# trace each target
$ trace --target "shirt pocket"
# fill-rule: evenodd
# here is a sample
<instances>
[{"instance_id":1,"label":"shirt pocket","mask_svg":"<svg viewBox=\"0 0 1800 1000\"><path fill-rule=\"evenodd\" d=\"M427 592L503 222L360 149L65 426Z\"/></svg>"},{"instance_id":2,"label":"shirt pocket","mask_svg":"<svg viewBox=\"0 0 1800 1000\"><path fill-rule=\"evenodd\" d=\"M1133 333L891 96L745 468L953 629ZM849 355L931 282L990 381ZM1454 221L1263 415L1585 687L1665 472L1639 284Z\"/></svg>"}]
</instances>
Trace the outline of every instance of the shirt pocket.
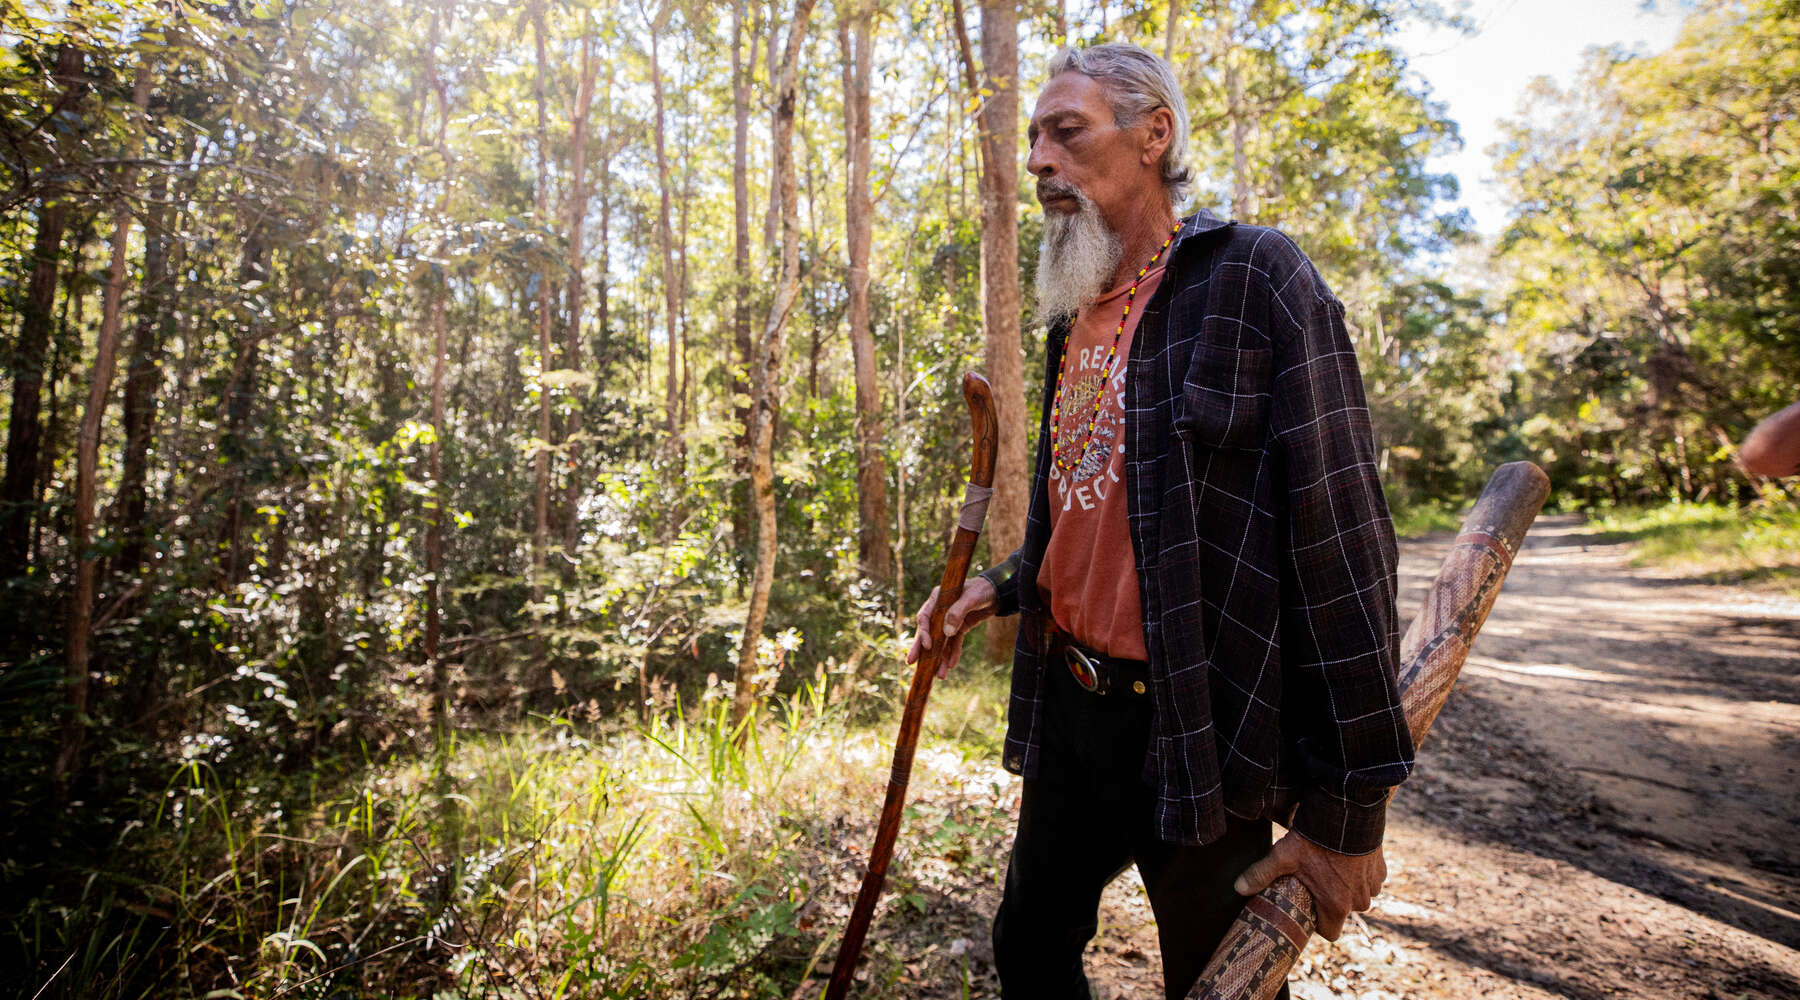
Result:
<instances>
[{"instance_id":1,"label":"shirt pocket","mask_svg":"<svg viewBox=\"0 0 1800 1000\"><path fill-rule=\"evenodd\" d=\"M1272 351L1265 348L1238 348L1216 345L1201 345L1197 350L1183 384L1183 394L1173 427L1177 435L1190 439L1199 446L1220 449L1259 450L1266 444L1271 396Z\"/></svg>"}]
</instances>

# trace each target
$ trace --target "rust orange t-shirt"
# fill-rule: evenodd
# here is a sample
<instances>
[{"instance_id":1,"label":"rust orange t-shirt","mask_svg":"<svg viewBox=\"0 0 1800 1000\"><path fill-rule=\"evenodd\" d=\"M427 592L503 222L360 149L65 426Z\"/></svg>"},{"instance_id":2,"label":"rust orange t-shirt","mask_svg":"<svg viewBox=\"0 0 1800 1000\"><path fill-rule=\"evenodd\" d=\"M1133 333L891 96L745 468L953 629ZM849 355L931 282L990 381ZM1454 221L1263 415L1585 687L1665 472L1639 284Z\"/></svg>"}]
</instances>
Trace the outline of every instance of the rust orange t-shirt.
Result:
<instances>
[{"instance_id":1,"label":"rust orange t-shirt","mask_svg":"<svg viewBox=\"0 0 1800 1000\"><path fill-rule=\"evenodd\" d=\"M1141 601L1128 522L1127 496L1124 479L1126 362L1141 313L1164 274L1161 265L1142 277L1108 379L1100 379L1130 290L1129 282L1104 294L1076 316L1066 345L1057 449L1069 471L1062 470L1053 455L1049 476L1051 535L1038 576L1038 586L1057 625L1079 643L1113 657L1146 660Z\"/></svg>"}]
</instances>

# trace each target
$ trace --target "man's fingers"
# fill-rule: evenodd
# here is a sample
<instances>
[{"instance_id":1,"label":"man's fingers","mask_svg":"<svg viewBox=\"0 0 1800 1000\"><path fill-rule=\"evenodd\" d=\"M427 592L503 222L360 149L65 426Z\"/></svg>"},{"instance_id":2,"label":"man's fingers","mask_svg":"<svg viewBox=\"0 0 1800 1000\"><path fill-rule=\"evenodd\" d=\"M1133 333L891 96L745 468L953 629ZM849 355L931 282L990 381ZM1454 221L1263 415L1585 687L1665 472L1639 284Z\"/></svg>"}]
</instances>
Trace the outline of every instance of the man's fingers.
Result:
<instances>
[{"instance_id":1,"label":"man's fingers","mask_svg":"<svg viewBox=\"0 0 1800 1000\"><path fill-rule=\"evenodd\" d=\"M1313 866L1298 872L1298 876L1313 895L1315 917L1321 934L1329 940L1336 940L1353 903L1353 892L1334 871Z\"/></svg>"},{"instance_id":2,"label":"man's fingers","mask_svg":"<svg viewBox=\"0 0 1800 1000\"><path fill-rule=\"evenodd\" d=\"M940 660L937 675L938 680L945 678L954 666L959 662L964 640L963 635L956 635L948 640Z\"/></svg>"},{"instance_id":3,"label":"man's fingers","mask_svg":"<svg viewBox=\"0 0 1800 1000\"><path fill-rule=\"evenodd\" d=\"M1278 843L1268 855L1249 866L1236 880L1233 888L1241 895L1249 896L1257 894L1282 875L1291 874L1296 870L1293 861Z\"/></svg>"},{"instance_id":4,"label":"man's fingers","mask_svg":"<svg viewBox=\"0 0 1800 1000\"><path fill-rule=\"evenodd\" d=\"M1336 941L1341 935L1345 919L1342 915L1330 918L1323 914L1317 914L1318 919L1316 926L1317 933L1329 941Z\"/></svg>"},{"instance_id":5,"label":"man's fingers","mask_svg":"<svg viewBox=\"0 0 1800 1000\"><path fill-rule=\"evenodd\" d=\"M917 618L916 641L921 644L923 649L931 649L932 641L930 634L930 618L935 608L939 588L934 587L918 613ZM915 658L910 658L907 662L915 662Z\"/></svg>"}]
</instances>

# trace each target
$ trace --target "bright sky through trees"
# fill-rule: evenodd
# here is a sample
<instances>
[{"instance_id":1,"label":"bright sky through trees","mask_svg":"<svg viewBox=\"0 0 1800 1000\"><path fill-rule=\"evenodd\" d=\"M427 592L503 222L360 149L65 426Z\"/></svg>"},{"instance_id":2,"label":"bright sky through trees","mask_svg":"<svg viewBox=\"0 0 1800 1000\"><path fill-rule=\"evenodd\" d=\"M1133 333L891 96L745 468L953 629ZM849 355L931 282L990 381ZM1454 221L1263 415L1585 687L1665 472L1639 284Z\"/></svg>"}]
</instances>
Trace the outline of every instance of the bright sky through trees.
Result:
<instances>
[{"instance_id":1,"label":"bright sky through trees","mask_svg":"<svg viewBox=\"0 0 1800 1000\"><path fill-rule=\"evenodd\" d=\"M1492 183L1494 175L1488 147L1499 138L1496 120L1514 115L1529 84L1536 77L1549 75L1565 86L1572 81L1590 47L1619 45L1646 55L1661 51L1671 45L1688 5L1663 1L1647 11L1640 0L1471 0L1465 12L1475 30L1470 36L1411 25L1399 37L1400 48L1409 55L1411 69L1429 83L1434 97L1448 104L1449 117L1459 124L1465 145L1461 152L1433 159L1432 169L1455 173L1461 185L1461 203L1469 208L1479 232L1492 235L1506 224L1507 202Z\"/></svg>"}]
</instances>

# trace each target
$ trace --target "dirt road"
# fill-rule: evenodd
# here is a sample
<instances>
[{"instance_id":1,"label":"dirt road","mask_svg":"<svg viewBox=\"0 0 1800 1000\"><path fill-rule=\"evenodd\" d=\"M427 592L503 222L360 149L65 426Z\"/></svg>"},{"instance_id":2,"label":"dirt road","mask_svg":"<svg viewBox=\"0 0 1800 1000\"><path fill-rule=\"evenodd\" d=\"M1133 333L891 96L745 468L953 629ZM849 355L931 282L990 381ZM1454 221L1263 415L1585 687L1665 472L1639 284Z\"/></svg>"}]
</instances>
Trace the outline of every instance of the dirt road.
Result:
<instances>
[{"instance_id":1,"label":"dirt road","mask_svg":"<svg viewBox=\"0 0 1800 1000\"><path fill-rule=\"evenodd\" d=\"M1360 927L1333 945L1315 939L1291 988L1296 997L1800 997L1800 601L1767 591L1688 583L1630 566L1628 546L1608 542L1573 517L1545 517L1534 528L1454 693L1421 753L1417 772L1396 798L1390 822L1388 893ZM1449 544L1448 535L1402 545L1402 619L1408 620ZM1156 952L1140 934L1141 890L1123 880L1109 895L1122 954ZM1108 966L1126 973L1096 995L1154 996L1148 964L1100 958L1096 986Z\"/></svg>"},{"instance_id":2,"label":"dirt road","mask_svg":"<svg viewBox=\"0 0 1800 1000\"><path fill-rule=\"evenodd\" d=\"M1629 566L1629 547L1608 541L1572 517L1545 517L1535 526L1455 691L1390 813L1387 892L1336 944L1314 939L1290 984L1295 998L1800 998L1800 601L1766 590L1690 583ZM923 807L949 815L973 806L942 799L953 787L994 804L993 866L976 880L917 854L918 885L933 896L884 946L904 965L883 996L994 996L986 934L1005 857L1004 808L1017 786L1002 775L971 778L966 763L946 767L947 784L926 781ZM1088 965L1097 998L1147 1000L1163 995L1155 935L1142 885L1129 873L1109 888ZM1409 620L1451 540L1447 535L1402 544L1402 620Z\"/></svg>"}]
</instances>

